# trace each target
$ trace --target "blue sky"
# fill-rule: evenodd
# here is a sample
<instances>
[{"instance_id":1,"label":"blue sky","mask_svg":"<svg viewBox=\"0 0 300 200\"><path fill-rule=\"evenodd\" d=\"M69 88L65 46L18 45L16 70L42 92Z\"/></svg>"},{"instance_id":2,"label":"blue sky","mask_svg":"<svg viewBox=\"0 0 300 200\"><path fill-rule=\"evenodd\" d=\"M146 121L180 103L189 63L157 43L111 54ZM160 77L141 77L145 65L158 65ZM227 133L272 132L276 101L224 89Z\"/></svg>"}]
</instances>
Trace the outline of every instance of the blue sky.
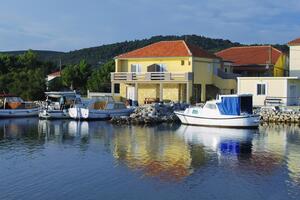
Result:
<instances>
[{"instance_id":1,"label":"blue sky","mask_svg":"<svg viewBox=\"0 0 300 200\"><path fill-rule=\"evenodd\" d=\"M39 49L68 51L77 49L122 41L147 38L156 35L172 35L195 34L215 38L221 38L243 43L285 43L300 36L300 5L299 0L185 0L2 0L0 8L0 51L7 50Z\"/></svg>"}]
</instances>

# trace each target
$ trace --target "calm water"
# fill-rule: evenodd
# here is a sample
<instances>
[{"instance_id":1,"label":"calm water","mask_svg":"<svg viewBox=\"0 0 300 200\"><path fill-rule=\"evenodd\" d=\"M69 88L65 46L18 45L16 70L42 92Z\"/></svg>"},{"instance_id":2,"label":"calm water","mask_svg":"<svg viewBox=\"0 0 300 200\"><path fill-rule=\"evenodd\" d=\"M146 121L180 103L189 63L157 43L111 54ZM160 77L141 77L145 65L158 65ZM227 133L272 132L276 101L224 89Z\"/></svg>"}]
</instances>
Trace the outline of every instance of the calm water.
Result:
<instances>
[{"instance_id":1,"label":"calm water","mask_svg":"<svg viewBox=\"0 0 300 200\"><path fill-rule=\"evenodd\" d=\"M263 126L258 130L243 130L219 129L174 125L163 125L152 127L118 127L105 122L47 121L40 121L36 119L12 119L0 121L0 199L44 200L51 199L131 199L233 199L300 199L300 127L280 125Z\"/></svg>"}]
</instances>

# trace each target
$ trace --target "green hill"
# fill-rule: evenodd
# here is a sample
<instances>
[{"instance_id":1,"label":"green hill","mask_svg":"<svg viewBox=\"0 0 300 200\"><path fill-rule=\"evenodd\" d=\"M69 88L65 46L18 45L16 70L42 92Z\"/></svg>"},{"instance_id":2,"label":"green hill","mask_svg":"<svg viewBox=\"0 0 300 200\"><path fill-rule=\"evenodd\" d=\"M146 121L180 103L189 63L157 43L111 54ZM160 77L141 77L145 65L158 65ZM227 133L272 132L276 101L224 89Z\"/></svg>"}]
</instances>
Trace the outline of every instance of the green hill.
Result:
<instances>
[{"instance_id":1,"label":"green hill","mask_svg":"<svg viewBox=\"0 0 300 200\"><path fill-rule=\"evenodd\" d=\"M155 42L166 40L185 40L190 43L192 43L201 47L204 49L214 53L215 52L231 47L244 45L239 43L228 40L220 39L214 39L202 36L196 35L184 35L180 36L155 36L148 39L137 40L131 41L127 41L99 46L95 47L85 48L78 50L67 52L48 51L32 50L38 54L38 58L42 61L50 61L54 63L58 63L61 58L61 60L63 65L68 64L74 64L79 63L80 60L85 59L90 65L95 66L104 63L118 55L135 49L140 48ZM12 51L8 52L1 52L13 55L18 55L24 53L24 51ZM288 50L287 45L274 45L275 47L287 52Z\"/></svg>"}]
</instances>

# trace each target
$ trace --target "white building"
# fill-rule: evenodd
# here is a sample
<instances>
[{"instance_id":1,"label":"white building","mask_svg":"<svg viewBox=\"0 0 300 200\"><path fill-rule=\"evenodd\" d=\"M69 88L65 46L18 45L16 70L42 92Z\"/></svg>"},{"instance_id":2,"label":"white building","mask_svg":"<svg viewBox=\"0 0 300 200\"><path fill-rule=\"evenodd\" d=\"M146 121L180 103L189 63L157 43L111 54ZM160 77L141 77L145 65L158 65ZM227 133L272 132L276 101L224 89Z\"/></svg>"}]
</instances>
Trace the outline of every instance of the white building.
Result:
<instances>
[{"instance_id":1,"label":"white building","mask_svg":"<svg viewBox=\"0 0 300 200\"><path fill-rule=\"evenodd\" d=\"M253 94L253 106L262 106L266 104L279 105L299 105L299 101L300 93L299 89L300 87L300 80L296 77L238 77L238 94Z\"/></svg>"},{"instance_id":2,"label":"white building","mask_svg":"<svg viewBox=\"0 0 300 200\"><path fill-rule=\"evenodd\" d=\"M298 38L288 43L290 50L290 56L289 54L290 60L290 76L295 76L300 77L300 38Z\"/></svg>"},{"instance_id":3,"label":"white building","mask_svg":"<svg viewBox=\"0 0 300 200\"><path fill-rule=\"evenodd\" d=\"M289 69L290 77L238 77L237 88L238 94L253 94L253 106L260 106L268 104L279 105L289 105L287 106L296 105L300 105L300 43L300 38L299 38L288 43L290 50Z\"/></svg>"}]
</instances>

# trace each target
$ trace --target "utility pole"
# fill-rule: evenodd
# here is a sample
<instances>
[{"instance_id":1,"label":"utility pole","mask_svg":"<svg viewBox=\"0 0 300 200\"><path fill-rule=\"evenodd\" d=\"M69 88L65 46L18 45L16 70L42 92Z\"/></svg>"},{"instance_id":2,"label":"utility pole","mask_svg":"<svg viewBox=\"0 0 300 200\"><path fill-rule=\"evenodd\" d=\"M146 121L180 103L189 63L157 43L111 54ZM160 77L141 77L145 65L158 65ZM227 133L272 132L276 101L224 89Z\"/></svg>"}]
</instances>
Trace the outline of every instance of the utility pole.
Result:
<instances>
[{"instance_id":1,"label":"utility pole","mask_svg":"<svg viewBox=\"0 0 300 200\"><path fill-rule=\"evenodd\" d=\"M62 68L61 70L62 66L61 59L60 57L59 64L59 68L60 66L59 70L61 73Z\"/></svg>"}]
</instances>

